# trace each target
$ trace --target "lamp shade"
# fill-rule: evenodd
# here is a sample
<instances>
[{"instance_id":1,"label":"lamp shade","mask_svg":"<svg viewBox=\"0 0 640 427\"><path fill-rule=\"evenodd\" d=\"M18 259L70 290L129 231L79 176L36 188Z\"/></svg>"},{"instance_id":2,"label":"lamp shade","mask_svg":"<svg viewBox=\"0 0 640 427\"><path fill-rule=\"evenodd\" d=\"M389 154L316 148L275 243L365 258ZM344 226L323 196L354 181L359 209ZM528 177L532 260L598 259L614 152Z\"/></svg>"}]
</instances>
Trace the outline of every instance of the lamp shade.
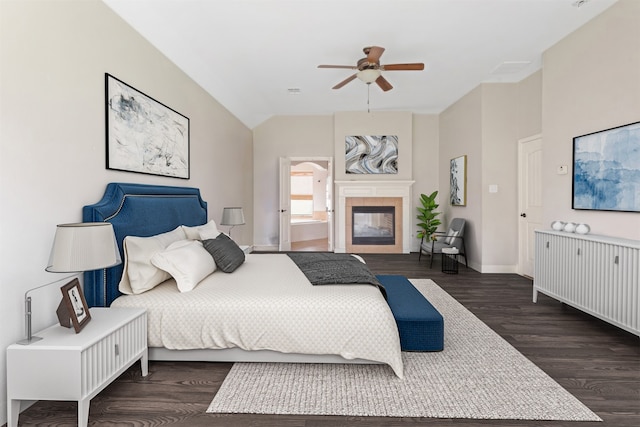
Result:
<instances>
[{"instance_id":1,"label":"lamp shade","mask_svg":"<svg viewBox=\"0 0 640 427\"><path fill-rule=\"evenodd\" d=\"M53 272L75 272L90 271L114 266L122 263L112 225L112 223L78 223L57 225L53 246L46 271Z\"/></svg>"},{"instance_id":2,"label":"lamp shade","mask_svg":"<svg viewBox=\"0 0 640 427\"><path fill-rule=\"evenodd\" d=\"M232 226L245 224L245 221L243 213L243 207L224 207L223 212L222 218L220 224L223 225L230 225Z\"/></svg>"},{"instance_id":3,"label":"lamp shade","mask_svg":"<svg viewBox=\"0 0 640 427\"><path fill-rule=\"evenodd\" d=\"M364 82L368 84L375 82L381 74L381 71L378 69L366 69L359 71L357 74L357 78Z\"/></svg>"}]
</instances>

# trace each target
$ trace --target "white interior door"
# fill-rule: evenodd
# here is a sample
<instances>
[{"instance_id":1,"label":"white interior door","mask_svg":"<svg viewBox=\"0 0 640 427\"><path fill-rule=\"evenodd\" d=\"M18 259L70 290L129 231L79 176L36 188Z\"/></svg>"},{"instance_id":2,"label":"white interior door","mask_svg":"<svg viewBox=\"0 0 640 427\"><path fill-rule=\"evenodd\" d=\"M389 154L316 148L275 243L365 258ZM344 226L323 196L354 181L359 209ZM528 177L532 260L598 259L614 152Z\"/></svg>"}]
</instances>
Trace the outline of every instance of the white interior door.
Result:
<instances>
[{"instance_id":1,"label":"white interior door","mask_svg":"<svg viewBox=\"0 0 640 427\"><path fill-rule=\"evenodd\" d=\"M519 274L533 278L535 250L535 239L534 230L543 228L542 223L542 140L539 135L519 141L519 212L520 216L519 225Z\"/></svg>"},{"instance_id":2,"label":"white interior door","mask_svg":"<svg viewBox=\"0 0 640 427\"><path fill-rule=\"evenodd\" d=\"M333 253L334 241L334 233L333 220L334 214L333 191L333 166L332 157L328 161L327 172L328 170L327 181L327 210L328 242L328 251Z\"/></svg>"},{"instance_id":3,"label":"white interior door","mask_svg":"<svg viewBox=\"0 0 640 427\"><path fill-rule=\"evenodd\" d=\"M280 164L279 169L279 251L291 251L291 230L290 226L291 210L291 171L291 159L289 158L281 157L279 160Z\"/></svg>"}]
</instances>

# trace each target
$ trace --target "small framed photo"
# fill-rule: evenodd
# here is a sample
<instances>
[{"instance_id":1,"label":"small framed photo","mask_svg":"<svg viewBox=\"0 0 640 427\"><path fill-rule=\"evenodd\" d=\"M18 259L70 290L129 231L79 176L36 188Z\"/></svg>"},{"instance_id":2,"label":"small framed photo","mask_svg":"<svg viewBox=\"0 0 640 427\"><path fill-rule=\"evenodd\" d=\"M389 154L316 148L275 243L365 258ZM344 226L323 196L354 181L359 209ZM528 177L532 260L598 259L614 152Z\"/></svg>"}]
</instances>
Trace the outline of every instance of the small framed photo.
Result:
<instances>
[{"instance_id":1,"label":"small framed photo","mask_svg":"<svg viewBox=\"0 0 640 427\"><path fill-rule=\"evenodd\" d=\"M91 319L90 313L82 290L78 279L75 279L61 287L62 296L62 300L56 312L61 325L68 328L73 327L78 334L82 329Z\"/></svg>"}]
</instances>

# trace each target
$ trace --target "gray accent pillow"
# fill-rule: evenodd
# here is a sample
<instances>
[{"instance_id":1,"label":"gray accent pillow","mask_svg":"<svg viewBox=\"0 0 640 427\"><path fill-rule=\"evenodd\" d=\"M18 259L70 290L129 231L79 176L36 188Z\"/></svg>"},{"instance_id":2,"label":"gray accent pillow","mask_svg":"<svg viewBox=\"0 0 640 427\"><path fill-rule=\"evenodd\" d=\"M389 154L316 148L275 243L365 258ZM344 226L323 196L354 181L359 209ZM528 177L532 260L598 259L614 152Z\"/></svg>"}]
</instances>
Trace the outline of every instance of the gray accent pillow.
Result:
<instances>
[{"instance_id":1,"label":"gray accent pillow","mask_svg":"<svg viewBox=\"0 0 640 427\"><path fill-rule=\"evenodd\" d=\"M207 239L202 242L205 249L210 253L219 269L226 273L230 273L236 270L245 260L245 253L237 244L224 233L220 233L215 239Z\"/></svg>"}]
</instances>

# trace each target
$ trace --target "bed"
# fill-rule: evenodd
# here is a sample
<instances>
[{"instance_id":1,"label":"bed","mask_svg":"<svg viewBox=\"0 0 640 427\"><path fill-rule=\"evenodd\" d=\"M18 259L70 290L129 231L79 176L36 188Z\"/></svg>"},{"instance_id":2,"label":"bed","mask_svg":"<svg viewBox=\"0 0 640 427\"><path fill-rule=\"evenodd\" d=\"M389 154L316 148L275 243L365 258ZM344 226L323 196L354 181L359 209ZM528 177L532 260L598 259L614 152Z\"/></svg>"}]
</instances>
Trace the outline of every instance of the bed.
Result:
<instances>
[{"instance_id":1,"label":"bed","mask_svg":"<svg viewBox=\"0 0 640 427\"><path fill-rule=\"evenodd\" d=\"M83 208L83 222L112 222L124 263L118 266L85 274L84 292L89 306L142 307L147 309L148 323L149 359L155 360L248 361L320 363L379 363L388 365L398 377L404 377L398 331L394 318L380 290L373 286L363 284L347 285L313 286L287 254L245 254L242 263L230 274L217 269L185 291L182 277L175 273L148 290L130 293L120 282L132 275L131 240L153 240L185 230L185 242L174 242L163 254L174 246L204 246L214 240L204 235L201 243L189 241L197 229L203 234L212 229L207 214L207 205L196 188L121 183L109 183L100 202Z\"/></svg>"}]
</instances>

